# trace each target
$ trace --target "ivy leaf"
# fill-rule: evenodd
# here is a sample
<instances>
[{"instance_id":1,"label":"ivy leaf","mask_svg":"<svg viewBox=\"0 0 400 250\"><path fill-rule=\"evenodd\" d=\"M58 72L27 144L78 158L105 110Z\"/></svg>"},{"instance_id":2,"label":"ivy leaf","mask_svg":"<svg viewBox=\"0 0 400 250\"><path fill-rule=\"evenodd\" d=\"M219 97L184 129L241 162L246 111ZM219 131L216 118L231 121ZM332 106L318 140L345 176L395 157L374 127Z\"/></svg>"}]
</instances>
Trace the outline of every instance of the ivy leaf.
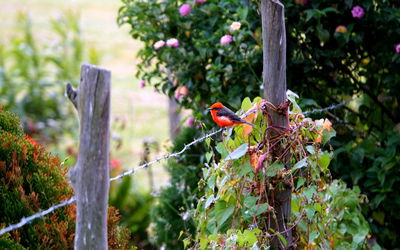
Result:
<instances>
[{"instance_id":1,"label":"ivy leaf","mask_svg":"<svg viewBox=\"0 0 400 250\"><path fill-rule=\"evenodd\" d=\"M231 160L238 159L245 155L247 153L248 143L244 143L237 148L226 157L226 159Z\"/></svg>"},{"instance_id":2,"label":"ivy leaf","mask_svg":"<svg viewBox=\"0 0 400 250\"><path fill-rule=\"evenodd\" d=\"M324 129L326 130L323 130L322 135L323 133L322 142L324 146L332 137L336 136L336 131L332 129L330 132L328 129Z\"/></svg>"},{"instance_id":3,"label":"ivy leaf","mask_svg":"<svg viewBox=\"0 0 400 250\"><path fill-rule=\"evenodd\" d=\"M228 151L227 151L225 146L224 143L221 142L217 144L216 149L218 153L223 157L221 158L225 158L228 154Z\"/></svg>"},{"instance_id":4,"label":"ivy leaf","mask_svg":"<svg viewBox=\"0 0 400 250\"><path fill-rule=\"evenodd\" d=\"M319 232L317 231L312 231L309 236L308 244L310 244L319 236Z\"/></svg>"},{"instance_id":5,"label":"ivy leaf","mask_svg":"<svg viewBox=\"0 0 400 250\"><path fill-rule=\"evenodd\" d=\"M299 177L297 181L296 190L298 190L302 185L303 187L304 182L305 184L306 179L302 177Z\"/></svg>"},{"instance_id":6,"label":"ivy leaf","mask_svg":"<svg viewBox=\"0 0 400 250\"><path fill-rule=\"evenodd\" d=\"M251 246L256 242L257 242L257 237L254 232L247 230L246 229L243 233L244 240L249 244L246 245Z\"/></svg>"},{"instance_id":7,"label":"ivy leaf","mask_svg":"<svg viewBox=\"0 0 400 250\"><path fill-rule=\"evenodd\" d=\"M284 165L282 163L278 162L277 162L270 166L267 166L266 171L266 176L269 177L273 177L280 171L284 169Z\"/></svg>"},{"instance_id":8,"label":"ivy leaf","mask_svg":"<svg viewBox=\"0 0 400 250\"><path fill-rule=\"evenodd\" d=\"M258 199L258 197L250 196L246 196L244 199L244 205L249 208L253 207L253 205L254 207Z\"/></svg>"},{"instance_id":9,"label":"ivy leaf","mask_svg":"<svg viewBox=\"0 0 400 250\"><path fill-rule=\"evenodd\" d=\"M331 159L328 154L328 153L324 152L326 153L324 153L319 157L317 161L320 166L324 172L327 170L330 163Z\"/></svg>"},{"instance_id":10,"label":"ivy leaf","mask_svg":"<svg viewBox=\"0 0 400 250\"><path fill-rule=\"evenodd\" d=\"M274 234L275 232L277 236L285 247L287 246L287 242L284 236L282 235L278 232L277 232L271 228L270 229Z\"/></svg>"},{"instance_id":11,"label":"ivy leaf","mask_svg":"<svg viewBox=\"0 0 400 250\"><path fill-rule=\"evenodd\" d=\"M217 221L218 227L219 229L223 224L223 223L227 221L232 215L234 211L234 205L231 205L227 207L227 203L224 201L218 201L215 206L215 217Z\"/></svg>"},{"instance_id":12,"label":"ivy leaf","mask_svg":"<svg viewBox=\"0 0 400 250\"><path fill-rule=\"evenodd\" d=\"M304 167L308 165L307 158L305 158L301 160L296 163L292 169L292 173L296 170Z\"/></svg>"},{"instance_id":13,"label":"ivy leaf","mask_svg":"<svg viewBox=\"0 0 400 250\"><path fill-rule=\"evenodd\" d=\"M249 97L246 97L243 101L241 107L242 110L246 111L252 107L252 104Z\"/></svg>"},{"instance_id":14,"label":"ivy leaf","mask_svg":"<svg viewBox=\"0 0 400 250\"><path fill-rule=\"evenodd\" d=\"M307 188L303 190L303 192L305 196L306 197L308 202L311 202L312 197L316 192L316 188L313 186L309 187L311 188Z\"/></svg>"},{"instance_id":15,"label":"ivy leaf","mask_svg":"<svg viewBox=\"0 0 400 250\"><path fill-rule=\"evenodd\" d=\"M205 204L205 209L207 209L212 203L213 201L214 203L215 197L214 199L214 194L213 194L209 197L208 198Z\"/></svg>"},{"instance_id":16,"label":"ivy leaf","mask_svg":"<svg viewBox=\"0 0 400 250\"><path fill-rule=\"evenodd\" d=\"M210 160L212 156L212 153L211 152L207 152L205 155L206 159L207 164Z\"/></svg>"}]
</instances>

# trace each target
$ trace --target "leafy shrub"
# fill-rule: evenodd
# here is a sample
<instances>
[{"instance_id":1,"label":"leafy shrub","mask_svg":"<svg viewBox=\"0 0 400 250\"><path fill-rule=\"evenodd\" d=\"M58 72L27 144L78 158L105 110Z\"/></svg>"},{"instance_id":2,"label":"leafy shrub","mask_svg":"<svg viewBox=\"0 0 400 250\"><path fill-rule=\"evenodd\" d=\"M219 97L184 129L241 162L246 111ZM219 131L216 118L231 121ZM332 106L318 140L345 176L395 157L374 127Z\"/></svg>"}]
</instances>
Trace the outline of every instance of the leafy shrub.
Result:
<instances>
[{"instance_id":1,"label":"leafy shrub","mask_svg":"<svg viewBox=\"0 0 400 250\"><path fill-rule=\"evenodd\" d=\"M13 36L4 44L0 44L0 105L22 117L25 130L28 134L41 133L47 137L43 139L56 141L62 129L68 130L76 126L73 119L72 108L64 97L65 86L66 82L78 83L79 77L80 64L87 56L93 64L99 60L94 49L90 49L90 55L86 55L77 16L70 11L59 18L51 21L51 26L54 37L46 43L41 41L32 27L31 20L26 14L20 14L18 18L18 25Z\"/></svg>"},{"instance_id":2,"label":"leafy shrub","mask_svg":"<svg viewBox=\"0 0 400 250\"><path fill-rule=\"evenodd\" d=\"M122 183L113 183L110 189L110 193L109 204L116 208L120 211L121 218L120 219L120 225L128 230L128 234L133 241L134 245L140 248L149 248L149 238L146 230L150 223L150 210L153 203L153 197L148 193L141 193L139 189L134 187L133 178L128 176L123 178Z\"/></svg>"},{"instance_id":3,"label":"leafy shrub","mask_svg":"<svg viewBox=\"0 0 400 250\"><path fill-rule=\"evenodd\" d=\"M0 109L0 223L1 227L16 223L22 218L26 217L67 199L72 196L72 190L69 186L66 177L67 169L63 167L58 158L51 155L40 145L30 137L24 136L17 117L10 112ZM0 248L19 249L23 248L43 249L41 248L64 249L73 248L73 242L75 227L75 204L59 209L42 219L36 220L17 230L12 231L8 234L0 237ZM124 228L118 225L120 219L117 209L110 207L109 211L108 224L109 246L114 249L127 248L129 237Z\"/></svg>"},{"instance_id":4,"label":"leafy shrub","mask_svg":"<svg viewBox=\"0 0 400 250\"><path fill-rule=\"evenodd\" d=\"M400 75L400 39L400 6L397 1L375 0L355 1L351 0L341 1L328 0L316 1L297 1L285 0L287 24L287 86L302 96L301 106L308 109L327 106L352 99L346 106L329 113L339 135L331 142L341 156L333 160L331 173L346 180L349 185L360 185L362 193L366 193L372 202L361 204L372 226L373 233L381 244L389 248L399 245L400 231L395 225L400 223L396 213L396 205L391 198L395 192L394 187L399 184L399 164L391 154L384 154L380 150L369 157L363 152L373 152L362 148L372 142L371 148L384 149L389 146L398 152L398 143L390 142L388 135L392 133L396 138L400 132L394 126L400 122L398 98ZM190 3L191 12L183 15L178 11L183 1L138 1L124 0L119 13L118 23L131 25L131 36L144 42L144 47L137 53L142 62L139 67L138 76L153 84L171 97L174 93L184 107L193 109L199 120L207 121L204 111L210 104L218 100L237 110L240 106L240 101L246 96L258 96L262 69L260 17L257 12L259 1L225 1L209 0L204 3ZM166 42L171 38L175 38L180 42L178 47L156 44L160 40ZM225 35L234 37L231 43L222 45L220 39ZM240 30L229 30L234 21L241 22ZM358 4L358 12L352 13ZM386 161L391 163L386 167Z\"/></svg>"},{"instance_id":5,"label":"leafy shrub","mask_svg":"<svg viewBox=\"0 0 400 250\"><path fill-rule=\"evenodd\" d=\"M183 245L182 240L186 237L195 234L195 227L193 219L193 209L197 204L197 199L199 192L197 185L199 179L201 175L201 163L205 160L202 158L205 151L204 146L197 144L192 147L179 158L168 160L167 169L170 175L170 185L162 189L157 202L151 211L152 228L154 231L155 242L160 247L164 246L168 249L183 249ZM175 139L171 152L175 152L179 151L195 137L200 135L199 129L186 127L181 132Z\"/></svg>"},{"instance_id":6,"label":"leafy shrub","mask_svg":"<svg viewBox=\"0 0 400 250\"><path fill-rule=\"evenodd\" d=\"M198 234L193 242L202 249L215 248L264 248L272 246L274 238L279 238L284 249L289 244L283 236L285 232L276 232L272 226L277 219L277 191L286 186L293 192L291 201L292 218L287 227L294 228L292 248L319 249L329 249L333 248L356 249L367 247L367 238L370 228L360 210L361 197L359 189L347 189L343 183L336 180L332 182L328 167L331 160L331 153L322 149L323 144L327 143L335 133L327 119L314 121L293 111L289 117L289 129L267 142L265 130L271 125L265 120L268 116L262 98L256 98L252 104L249 99L245 99L242 105L242 111L257 110L256 116L249 119L256 125L250 135L246 127L238 126L234 128L232 133L228 133L223 142L218 143L214 149L223 157L219 162L211 161L211 167L203 170L203 179L200 183L206 192L198 204L195 217ZM285 168L285 160L289 162L290 168Z\"/></svg>"}]
</instances>

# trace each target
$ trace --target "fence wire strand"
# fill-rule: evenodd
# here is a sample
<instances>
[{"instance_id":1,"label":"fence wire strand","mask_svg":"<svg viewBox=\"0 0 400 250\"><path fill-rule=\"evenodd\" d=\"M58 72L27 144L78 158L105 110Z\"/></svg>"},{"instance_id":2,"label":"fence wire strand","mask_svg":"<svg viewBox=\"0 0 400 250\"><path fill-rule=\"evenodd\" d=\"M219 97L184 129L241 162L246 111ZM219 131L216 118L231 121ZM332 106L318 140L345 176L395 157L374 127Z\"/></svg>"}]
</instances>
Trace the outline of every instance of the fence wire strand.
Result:
<instances>
[{"instance_id":1,"label":"fence wire strand","mask_svg":"<svg viewBox=\"0 0 400 250\"><path fill-rule=\"evenodd\" d=\"M126 176L133 174L139 170L146 168L158 162L171 158L175 158L181 155L186 151L193 145L213 136L223 131L223 128L220 129L205 135L202 137L196 139L191 142L183 147L181 151L170 154L165 155L155 159L154 160L141 165L138 167L132 169L112 178L110 178L109 182L115 181L121 179ZM53 212L57 209L71 204L75 202L77 198L73 197L68 200L66 200L41 212L35 214L31 216L21 219L18 223L10 225L0 230L0 236L6 233L19 228L29 223L34 220L45 216ZM326 111L336 109L343 106L348 103L351 99L349 100L340 102L340 103L324 108L311 110L312 111L306 111L302 113L305 115L316 113L320 113Z\"/></svg>"},{"instance_id":2,"label":"fence wire strand","mask_svg":"<svg viewBox=\"0 0 400 250\"><path fill-rule=\"evenodd\" d=\"M31 216L24 218L21 219L19 223L14 224L10 225L7 227L0 230L0 235L2 235L6 233L19 228L25 225L38 218L44 217L46 215L53 212L57 209L71 204L75 202L76 201L75 197L73 197L68 200L64 201L41 212L35 214Z\"/></svg>"},{"instance_id":3,"label":"fence wire strand","mask_svg":"<svg viewBox=\"0 0 400 250\"><path fill-rule=\"evenodd\" d=\"M139 167L130 170L123 173L122 174L112 178L110 178L109 182L115 181L124 177L132 174L141 169L146 168L156 163L166 159L173 158L180 156L192 146L197 143L204 141L204 140L213 136L223 131L221 127L220 129L205 135L202 137L196 139L191 142L183 147L181 151L170 154L165 155L154 160L139 166ZM18 223L10 225L0 230L0 236L6 233L19 228L27 224L36 219L43 217L48 214L53 212L57 209L71 204L75 202L77 198L73 197L68 200L62 202L43 211L22 219Z\"/></svg>"},{"instance_id":4,"label":"fence wire strand","mask_svg":"<svg viewBox=\"0 0 400 250\"><path fill-rule=\"evenodd\" d=\"M201 142L208 138L209 138L223 131L222 127L220 129L211 133L207 134L200 138L195 139L195 140L188 144L184 146L182 150L178 152L170 154L165 155L154 160L146 163L138 167L125 172L117 176L110 179L110 182L120 179L128 175L130 175L141 169L146 168L151 165L162 160L178 157L186 151L193 145L199 142Z\"/></svg>"},{"instance_id":5,"label":"fence wire strand","mask_svg":"<svg viewBox=\"0 0 400 250\"><path fill-rule=\"evenodd\" d=\"M332 105L325 108L316 109L309 111L307 111L303 112L303 115L305 115L317 113L321 113L325 111L333 110L343 106L352 100L353 99L348 99L350 100L343 101L337 104Z\"/></svg>"}]
</instances>

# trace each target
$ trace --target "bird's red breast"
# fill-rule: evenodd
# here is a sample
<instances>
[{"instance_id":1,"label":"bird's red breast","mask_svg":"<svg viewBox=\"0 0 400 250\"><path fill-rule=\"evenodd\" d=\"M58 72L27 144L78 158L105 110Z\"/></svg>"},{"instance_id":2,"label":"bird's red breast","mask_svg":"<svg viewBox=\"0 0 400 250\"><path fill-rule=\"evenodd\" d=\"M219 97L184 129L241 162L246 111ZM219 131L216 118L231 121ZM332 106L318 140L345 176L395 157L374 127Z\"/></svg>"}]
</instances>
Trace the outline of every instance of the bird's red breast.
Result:
<instances>
[{"instance_id":1,"label":"bird's red breast","mask_svg":"<svg viewBox=\"0 0 400 250\"><path fill-rule=\"evenodd\" d=\"M228 127L232 126L236 124L241 124L245 123L253 126L255 126L247 122L242 119L232 111L221 103L217 102L212 105L209 109L211 113L213 120L221 127Z\"/></svg>"}]
</instances>

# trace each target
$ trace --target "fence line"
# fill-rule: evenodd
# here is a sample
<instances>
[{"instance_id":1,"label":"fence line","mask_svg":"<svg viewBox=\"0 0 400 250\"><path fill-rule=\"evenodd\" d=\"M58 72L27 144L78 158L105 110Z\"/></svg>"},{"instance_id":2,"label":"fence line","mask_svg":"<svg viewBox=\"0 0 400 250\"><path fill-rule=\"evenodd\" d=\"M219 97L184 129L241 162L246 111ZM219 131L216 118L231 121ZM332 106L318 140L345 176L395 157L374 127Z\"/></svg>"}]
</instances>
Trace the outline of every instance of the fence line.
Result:
<instances>
[{"instance_id":1,"label":"fence line","mask_svg":"<svg viewBox=\"0 0 400 250\"><path fill-rule=\"evenodd\" d=\"M223 131L222 127L220 129L211 133L207 134L200 138L195 139L195 140L188 144L184 146L182 150L178 152L170 154L165 155L154 160L144 164L138 167L125 172L117 176L110 179L110 182L120 179L128 175L132 174L141 169L146 168L151 165L162 160L177 157L182 154L186 151L193 145L199 142L203 141L208 138Z\"/></svg>"},{"instance_id":2,"label":"fence line","mask_svg":"<svg viewBox=\"0 0 400 250\"><path fill-rule=\"evenodd\" d=\"M220 129L205 135L202 137L196 139L191 142L183 147L181 151L170 154L165 155L147 163L143 164L138 167L125 172L120 175L116 176L117 177L110 178L110 182L120 179L128 175L130 175L141 169L146 168L153 164L162 160L177 157L184 153L186 151L193 145L213 136L223 131L221 127ZM57 209L73 203L76 201L76 197L71 197L70 199L62 202L43 211L22 219L18 223L10 225L0 230L0 236L6 233L19 228L27 224L36 219L43 217L48 214L53 212Z\"/></svg>"},{"instance_id":3,"label":"fence line","mask_svg":"<svg viewBox=\"0 0 400 250\"><path fill-rule=\"evenodd\" d=\"M147 163L143 164L136 168L134 168L119 175L110 179L109 182L115 181L124 177L132 174L138 171L138 170L146 168L156 163L166 159L178 157L186 151L193 145L213 136L223 131L223 128L220 129L205 135L202 137L196 139L184 146L182 150L171 154L167 154ZM43 217L48 214L53 212L57 209L71 204L76 201L75 197L72 197L68 200L66 200L41 212L35 214L31 216L21 219L19 223L9 225L9 226L4 228L0 230L0 236L6 233L19 228L27 224L36 219ZM348 99L350 100L340 102L340 103L324 108L311 110L312 111L306 111L302 113L305 115L315 113L320 113L328 110L332 110L343 106L353 99Z\"/></svg>"}]
</instances>

